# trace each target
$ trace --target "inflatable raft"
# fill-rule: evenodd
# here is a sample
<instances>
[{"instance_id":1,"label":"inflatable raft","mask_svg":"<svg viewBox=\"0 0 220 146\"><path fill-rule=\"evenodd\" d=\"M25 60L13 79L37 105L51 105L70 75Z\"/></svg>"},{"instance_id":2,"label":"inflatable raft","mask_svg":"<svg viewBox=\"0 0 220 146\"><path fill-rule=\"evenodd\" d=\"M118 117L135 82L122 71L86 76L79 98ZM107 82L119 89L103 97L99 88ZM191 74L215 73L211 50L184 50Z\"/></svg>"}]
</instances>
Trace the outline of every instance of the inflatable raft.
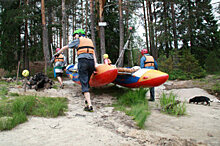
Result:
<instances>
[{"instance_id":1,"label":"inflatable raft","mask_svg":"<svg viewBox=\"0 0 220 146\"><path fill-rule=\"evenodd\" d=\"M136 67L136 68L125 69L125 72L123 69L119 69L118 71L118 75L114 82L114 83L122 86L131 88L150 87L154 87L158 86L162 84L168 80L169 76L168 74L157 70L149 69L142 68L142 70L140 67Z\"/></svg>"},{"instance_id":2,"label":"inflatable raft","mask_svg":"<svg viewBox=\"0 0 220 146\"><path fill-rule=\"evenodd\" d=\"M96 72L92 74L91 78L89 83L91 87L96 87L103 86L112 82L116 79L118 71L114 66L112 66L104 64L99 64L97 68L96 66ZM73 81L78 84L80 84L79 77L79 75L77 71L77 65L70 65L66 67L66 73L69 78Z\"/></svg>"}]
</instances>

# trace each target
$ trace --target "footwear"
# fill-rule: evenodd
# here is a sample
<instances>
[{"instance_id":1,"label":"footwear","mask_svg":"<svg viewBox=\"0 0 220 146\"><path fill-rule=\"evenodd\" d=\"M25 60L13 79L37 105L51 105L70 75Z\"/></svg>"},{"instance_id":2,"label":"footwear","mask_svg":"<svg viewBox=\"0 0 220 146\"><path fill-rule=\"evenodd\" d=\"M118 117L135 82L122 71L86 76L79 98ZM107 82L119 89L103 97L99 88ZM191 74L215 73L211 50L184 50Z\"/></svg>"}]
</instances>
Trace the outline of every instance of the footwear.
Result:
<instances>
[{"instance_id":1,"label":"footwear","mask_svg":"<svg viewBox=\"0 0 220 146\"><path fill-rule=\"evenodd\" d=\"M61 87L59 88L64 89L64 84L63 84L59 86Z\"/></svg>"},{"instance_id":2,"label":"footwear","mask_svg":"<svg viewBox=\"0 0 220 146\"><path fill-rule=\"evenodd\" d=\"M86 106L84 109L84 111L93 112L93 107L91 106Z\"/></svg>"},{"instance_id":3,"label":"footwear","mask_svg":"<svg viewBox=\"0 0 220 146\"><path fill-rule=\"evenodd\" d=\"M154 102L156 100L152 99L148 99L148 101L150 101Z\"/></svg>"}]
</instances>

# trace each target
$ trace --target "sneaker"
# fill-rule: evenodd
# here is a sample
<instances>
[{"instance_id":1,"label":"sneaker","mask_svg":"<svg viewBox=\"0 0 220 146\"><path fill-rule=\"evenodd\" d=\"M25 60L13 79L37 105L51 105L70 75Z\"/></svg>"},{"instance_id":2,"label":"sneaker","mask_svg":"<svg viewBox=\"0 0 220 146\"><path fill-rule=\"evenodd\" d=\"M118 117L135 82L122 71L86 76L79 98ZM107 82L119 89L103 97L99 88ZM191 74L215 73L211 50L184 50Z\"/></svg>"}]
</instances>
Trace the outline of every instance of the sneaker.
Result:
<instances>
[{"instance_id":1,"label":"sneaker","mask_svg":"<svg viewBox=\"0 0 220 146\"><path fill-rule=\"evenodd\" d=\"M64 84L63 84L59 87L62 89L64 89Z\"/></svg>"},{"instance_id":2,"label":"sneaker","mask_svg":"<svg viewBox=\"0 0 220 146\"><path fill-rule=\"evenodd\" d=\"M150 101L154 102L156 100L152 99L148 99L148 101Z\"/></svg>"},{"instance_id":3,"label":"sneaker","mask_svg":"<svg viewBox=\"0 0 220 146\"><path fill-rule=\"evenodd\" d=\"M93 112L93 107L91 106L86 106L84 109L84 111Z\"/></svg>"}]
</instances>

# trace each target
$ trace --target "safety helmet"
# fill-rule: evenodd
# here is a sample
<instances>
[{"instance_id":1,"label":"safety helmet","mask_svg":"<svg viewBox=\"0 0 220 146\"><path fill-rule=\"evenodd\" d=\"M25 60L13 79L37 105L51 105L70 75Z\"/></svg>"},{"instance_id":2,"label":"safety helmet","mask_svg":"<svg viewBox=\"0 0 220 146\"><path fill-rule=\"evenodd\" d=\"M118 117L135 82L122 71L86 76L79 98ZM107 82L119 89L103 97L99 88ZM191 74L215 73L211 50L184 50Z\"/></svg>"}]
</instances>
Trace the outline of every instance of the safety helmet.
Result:
<instances>
[{"instance_id":1,"label":"safety helmet","mask_svg":"<svg viewBox=\"0 0 220 146\"><path fill-rule=\"evenodd\" d=\"M108 54L104 54L103 57L105 59L109 58L108 57Z\"/></svg>"},{"instance_id":2,"label":"safety helmet","mask_svg":"<svg viewBox=\"0 0 220 146\"><path fill-rule=\"evenodd\" d=\"M81 37L81 35L85 35L85 33L83 29L78 29L74 31L73 36L75 36L75 34L79 34Z\"/></svg>"},{"instance_id":3,"label":"safety helmet","mask_svg":"<svg viewBox=\"0 0 220 146\"><path fill-rule=\"evenodd\" d=\"M141 49L141 54L143 55L148 53L148 50L147 49L143 49L142 51Z\"/></svg>"},{"instance_id":4,"label":"safety helmet","mask_svg":"<svg viewBox=\"0 0 220 146\"><path fill-rule=\"evenodd\" d=\"M57 48L56 51L57 52L61 50L60 48Z\"/></svg>"}]
</instances>

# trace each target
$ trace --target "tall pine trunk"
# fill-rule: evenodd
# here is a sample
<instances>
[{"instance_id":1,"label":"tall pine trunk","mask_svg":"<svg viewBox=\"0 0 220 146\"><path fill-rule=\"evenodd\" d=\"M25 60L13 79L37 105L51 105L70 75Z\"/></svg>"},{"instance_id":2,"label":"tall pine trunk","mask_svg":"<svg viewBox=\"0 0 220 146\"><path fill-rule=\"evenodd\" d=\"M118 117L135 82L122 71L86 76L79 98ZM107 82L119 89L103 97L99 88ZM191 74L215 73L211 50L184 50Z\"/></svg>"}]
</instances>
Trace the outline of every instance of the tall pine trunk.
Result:
<instances>
[{"instance_id":1,"label":"tall pine trunk","mask_svg":"<svg viewBox=\"0 0 220 146\"><path fill-rule=\"evenodd\" d=\"M63 39L62 43L62 47L66 45L67 43L66 39L67 41L66 37L67 39L66 35L67 37L66 33L67 35L66 26L66 11L65 4L65 0L62 0L62 41ZM65 49L64 54L67 58L67 64L68 62L68 50L66 50Z\"/></svg>"},{"instance_id":2,"label":"tall pine trunk","mask_svg":"<svg viewBox=\"0 0 220 146\"><path fill-rule=\"evenodd\" d=\"M100 41L101 55L101 62L103 59L103 54L107 53L106 52L105 45L105 31L104 26L100 26ZM99 0L99 12L100 22L104 22L104 10L105 0Z\"/></svg>"},{"instance_id":3,"label":"tall pine trunk","mask_svg":"<svg viewBox=\"0 0 220 146\"><path fill-rule=\"evenodd\" d=\"M145 32L146 46L149 53L150 49L149 51L148 39L148 35L147 22L146 13L145 9L145 5L144 0L142 2L143 7L144 19L144 24Z\"/></svg>"},{"instance_id":4,"label":"tall pine trunk","mask_svg":"<svg viewBox=\"0 0 220 146\"><path fill-rule=\"evenodd\" d=\"M91 23L90 27L91 33L91 38L96 49L95 33L95 29L94 16L94 11L93 6L94 8L93 3L94 5L94 0L90 0L90 19ZM95 52L97 53L97 51ZM97 56L97 54L95 55Z\"/></svg>"},{"instance_id":5,"label":"tall pine trunk","mask_svg":"<svg viewBox=\"0 0 220 146\"><path fill-rule=\"evenodd\" d=\"M119 57L119 62L118 66L122 67L124 64L124 53L123 49L124 43L124 30L123 17L122 2L124 0L119 0L119 23L120 35L119 50L119 55L120 59Z\"/></svg>"},{"instance_id":6,"label":"tall pine trunk","mask_svg":"<svg viewBox=\"0 0 220 146\"><path fill-rule=\"evenodd\" d=\"M45 11L45 9L44 0L41 0L41 8L42 22L42 26L43 36L42 34L43 38L43 49L44 53L45 65L45 74L47 74L47 67L49 66L50 62L49 54L48 43L48 34L46 26Z\"/></svg>"},{"instance_id":7,"label":"tall pine trunk","mask_svg":"<svg viewBox=\"0 0 220 146\"><path fill-rule=\"evenodd\" d=\"M29 56L28 53L29 55L28 50L29 50L28 47L28 21L26 17L25 19L25 39L24 54L24 69L28 69L29 71ZM28 7L28 0L26 0L26 4Z\"/></svg>"}]
</instances>

